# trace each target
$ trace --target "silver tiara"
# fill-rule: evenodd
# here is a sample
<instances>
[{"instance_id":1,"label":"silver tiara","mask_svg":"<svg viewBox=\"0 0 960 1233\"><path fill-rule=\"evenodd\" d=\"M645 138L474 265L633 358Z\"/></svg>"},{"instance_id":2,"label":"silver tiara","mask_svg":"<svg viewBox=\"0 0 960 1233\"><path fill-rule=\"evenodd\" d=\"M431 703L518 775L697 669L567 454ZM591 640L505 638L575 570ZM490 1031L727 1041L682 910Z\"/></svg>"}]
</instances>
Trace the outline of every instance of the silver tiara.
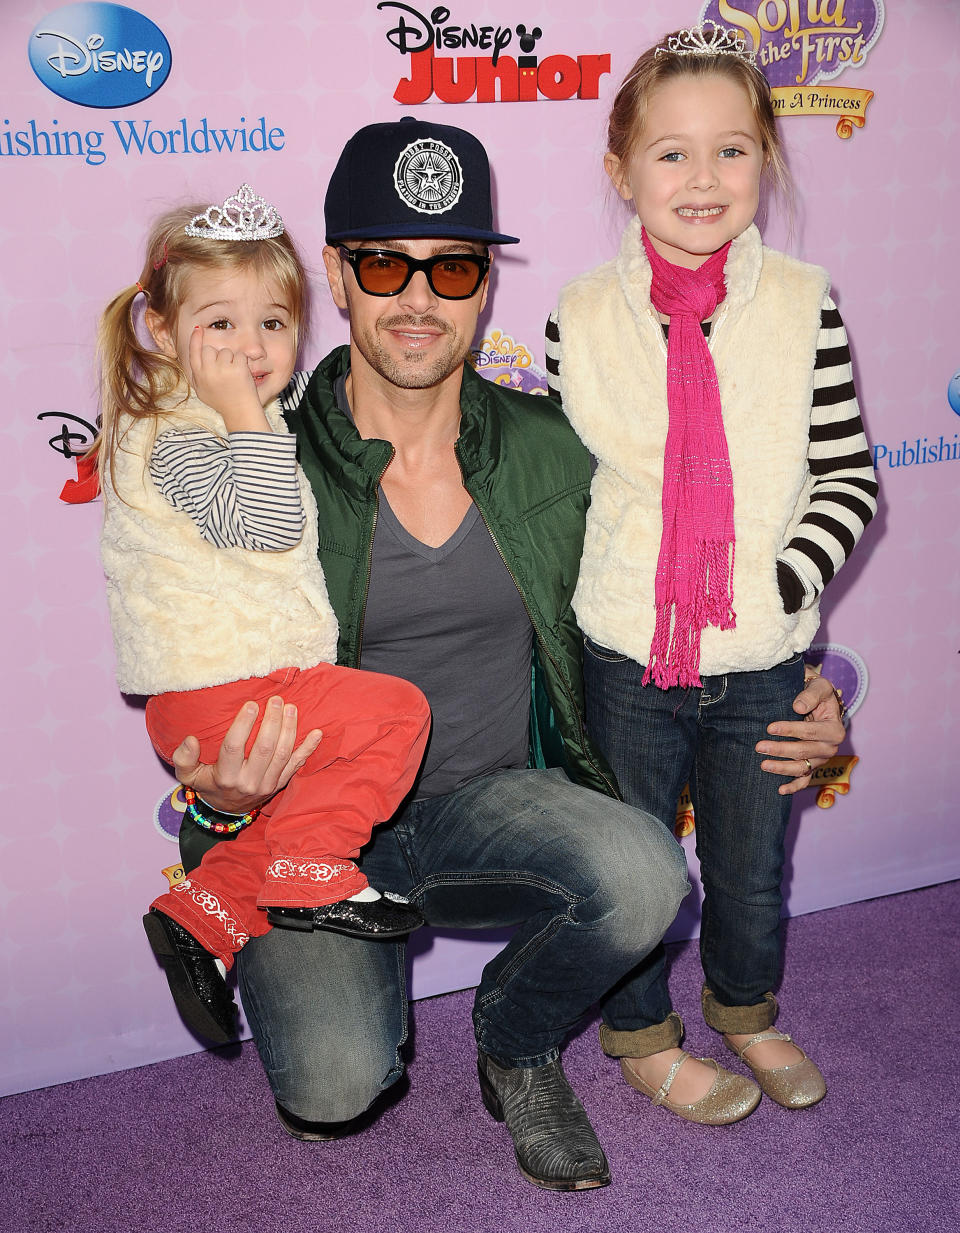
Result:
<instances>
[{"instance_id":1,"label":"silver tiara","mask_svg":"<svg viewBox=\"0 0 960 1233\"><path fill-rule=\"evenodd\" d=\"M732 55L756 68L756 54L747 48L746 37L743 31L725 28L713 22L706 22L699 26L681 30L676 34L668 37L666 46L657 46L656 57L670 54L681 56L709 56Z\"/></svg>"},{"instance_id":2,"label":"silver tiara","mask_svg":"<svg viewBox=\"0 0 960 1233\"><path fill-rule=\"evenodd\" d=\"M248 184L244 182L233 196L228 197L221 205L211 205L203 213L196 215L184 229L186 234L193 237L241 241L256 241L275 237L284 233L284 225L276 209L253 191Z\"/></svg>"}]
</instances>

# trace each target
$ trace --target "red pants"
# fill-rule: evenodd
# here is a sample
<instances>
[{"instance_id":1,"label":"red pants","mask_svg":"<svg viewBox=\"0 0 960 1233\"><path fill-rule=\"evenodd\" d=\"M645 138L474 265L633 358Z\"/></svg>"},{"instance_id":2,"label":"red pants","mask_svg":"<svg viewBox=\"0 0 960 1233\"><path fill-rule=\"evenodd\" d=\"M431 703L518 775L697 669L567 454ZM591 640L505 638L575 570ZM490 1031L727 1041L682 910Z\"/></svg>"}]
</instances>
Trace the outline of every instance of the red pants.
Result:
<instances>
[{"instance_id":1,"label":"red pants","mask_svg":"<svg viewBox=\"0 0 960 1233\"><path fill-rule=\"evenodd\" d=\"M347 898L368 884L354 860L370 838L373 826L390 818L410 789L420 765L429 730L429 707L419 688L399 678L323 664L306 670L286 669L262 679L251 679L198 690L163 694L149 699L146 710L147 729L157 751L167 762L188 732L199 738L201 762L215 762L222 739L243 703L252 699L261 704L276 694L298 707L298 741L314 727L324 732L319 746L251 825L207 852L197 870L152 905L177 921L230 967L233 955L251 937L267 933L265 906L313 907ZM256 735L256 729L247 743L248 754Z\"/></svg>"}]
</instances>

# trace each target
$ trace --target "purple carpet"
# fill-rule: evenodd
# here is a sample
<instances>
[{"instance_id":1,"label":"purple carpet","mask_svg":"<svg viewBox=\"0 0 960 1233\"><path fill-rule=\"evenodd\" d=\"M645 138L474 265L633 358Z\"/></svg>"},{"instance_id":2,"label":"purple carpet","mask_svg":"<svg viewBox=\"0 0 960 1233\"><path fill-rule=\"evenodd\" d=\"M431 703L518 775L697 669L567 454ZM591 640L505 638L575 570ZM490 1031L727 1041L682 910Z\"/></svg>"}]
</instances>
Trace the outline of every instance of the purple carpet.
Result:
<instances>
[{"instance_id":1,"label":"purple carpet","mask_svg":"<svg viewBox=\"0 0 960 1233\"><path fill-rule=\"evenodd\" d=\"M755 1114L732 1128L699 1127L653 1107L621 1082L617 1067L600 1054L593 1023L564 1052L566 1072L583 1100L610 1160L614 1183L604 1190L568 1195L536 1191L517 1174L507 1133L487 1116L478 1097L468 992L416 1003L409 1092L369 1130L337 1143L301 1144L287 1137L273 1118L272 1102L252 1044L224 1055L209 1053L6 1098L0 1104L3 1200L0 1228L18 1233L331 1233L514 1233L749 1233L951 1233L960 1228L958 1033L960 881L798 918L788 923L781 1021L821 1065L830 1087L826 1101L809 1111L789 1112L764 1099ZM698 1017L699 968L695 942L671 947L673 998L686 1019L690 1051L732 1058Z\"/></svg>"}]
</instances>

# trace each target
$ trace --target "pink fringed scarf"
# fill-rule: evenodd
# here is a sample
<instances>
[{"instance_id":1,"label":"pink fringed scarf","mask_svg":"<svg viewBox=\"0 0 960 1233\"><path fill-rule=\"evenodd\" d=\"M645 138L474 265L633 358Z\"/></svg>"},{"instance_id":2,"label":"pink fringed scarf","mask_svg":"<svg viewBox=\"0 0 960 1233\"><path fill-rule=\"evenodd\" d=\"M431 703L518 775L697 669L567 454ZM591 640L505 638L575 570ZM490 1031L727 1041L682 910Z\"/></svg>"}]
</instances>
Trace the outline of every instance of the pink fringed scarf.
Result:
<instances>
[{"instance_id":1,"label":"pink fringed scarf","mask_svg":"<svg viewBox=\"0 0 960 1233\"><path fill-rule=\"evenodd\" d=\"M651 301L656 310L670 318L667 361L667 397L669 417L664 460L662 499L663 526L655 582L656 623L643 685L651 679L659 688L701 686L699 671L701 633L710 624L723 630L735 628L732 587L735 544L732 477L714 362L699 324L713 313L726 296L724 269L729 243L709 258L697 271L670 264L654 250L644 229L641 238L652 269Z\"/></svg>"}]
</instances>

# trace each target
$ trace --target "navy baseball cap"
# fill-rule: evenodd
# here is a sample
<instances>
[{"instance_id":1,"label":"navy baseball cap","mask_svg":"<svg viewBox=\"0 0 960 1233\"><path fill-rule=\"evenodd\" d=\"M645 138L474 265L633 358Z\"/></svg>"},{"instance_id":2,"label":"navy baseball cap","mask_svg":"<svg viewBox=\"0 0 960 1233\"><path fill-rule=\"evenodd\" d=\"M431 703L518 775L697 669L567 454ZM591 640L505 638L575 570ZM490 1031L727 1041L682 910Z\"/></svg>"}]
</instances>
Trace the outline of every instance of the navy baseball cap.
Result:
<instances>
[{"instance_id":1,"label":"navy baseball cap","mask_svg":"<svg viewBox=\"0 0 960 1233\"><path fill-rule=\"evenodd\" d=\"M332 175L325 198L325 224L327 243L367 239L404 239L445 237L473 240L489 244L519 243L518 238L493 230L489 159L479 139L462 129L421 121L409 116L395 122L372 124L361 129L347 142Z\"/></svg>"}]
</instances>

